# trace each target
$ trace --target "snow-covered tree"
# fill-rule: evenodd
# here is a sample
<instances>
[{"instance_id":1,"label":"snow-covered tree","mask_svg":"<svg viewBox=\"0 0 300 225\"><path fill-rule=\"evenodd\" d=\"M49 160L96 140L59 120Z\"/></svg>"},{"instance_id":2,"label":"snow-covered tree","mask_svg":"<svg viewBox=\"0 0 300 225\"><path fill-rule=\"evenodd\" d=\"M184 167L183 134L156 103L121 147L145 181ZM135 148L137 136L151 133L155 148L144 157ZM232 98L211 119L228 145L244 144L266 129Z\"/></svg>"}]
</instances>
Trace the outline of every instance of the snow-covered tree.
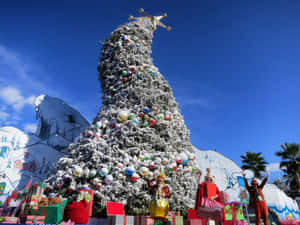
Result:
<instances>
[{"instance_id":1,"label":"snow-covered tree","mask_svg":"<svg viewBox=\"0 0 300 225\"><path fill-rule=\"evenodd\" d=\"M58 162L56 174L48 178L47 183L52 192L76 199L75 191L83 186L95 189L94 209L95 215L100 215L105 208L107 201L124 202L127 212L134 214L142 214L148 210L148 204L151 199L151 194L148 185L148 179L154 180L159 173L163 171L167 174L166 182L172 191L172 197L169 199L171 210L181 211L188 208L193 208L198 178L198 170L193 149L189 137L189 132L186 127L171 88L158 69L153 64L151 56L151 48L153 33L157 25L163 25L158 21L166 15L154 17L148 15L118 27L103 43L102 54L98 68L103 93L101 109L95 118L92 125L79 137L75 143L71 144L69 154Z\"/></svg>"}]
</instances>

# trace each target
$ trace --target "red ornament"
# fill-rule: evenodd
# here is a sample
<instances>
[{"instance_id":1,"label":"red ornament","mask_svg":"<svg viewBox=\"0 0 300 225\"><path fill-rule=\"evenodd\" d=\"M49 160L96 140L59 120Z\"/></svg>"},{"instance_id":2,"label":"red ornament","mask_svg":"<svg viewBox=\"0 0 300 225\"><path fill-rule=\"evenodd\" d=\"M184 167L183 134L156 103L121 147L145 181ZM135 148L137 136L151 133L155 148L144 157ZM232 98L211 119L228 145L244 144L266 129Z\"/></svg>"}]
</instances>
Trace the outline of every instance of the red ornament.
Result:
<instances>
[{"instance_id":1,"label":"red ornament","mask_svg":"<svg viewBox=\"0 0 300 225\"><path fill-rule=\"evenodd\" d=\"M180 160L176 160L176 163L179 164L183 161Z\"/></svg>"},{"instance_id":2,"label":"red ornament","mask_svg":"<svg viewBox=\"0 0 300 225\"><path fill-rule=\"evenodd\" d=\"M139 27L139 24L135 24L136 27Z\"/></svg>"},{"instance_id":3,"label":"red ornament","mask_svg":"<svg viewBox=\"0 0 300 225\"><path fill-rule=\"evenodd\" d=\"M61 189L61 185L59 184L57 184L56 187L57 189Z\"/></svg>"},{"instance_id":4,"label":"red ornament","mask_svg":"<svg viewBox=\"0 0 300 225\"><path fill-rule=\"evenodd\" d=\"M154 119L150 119L149 122L150 126L152 127L156 125L156 120Z\"/></svg>"},{"instance_id":5,"label":"red ornament","mask_svg":"<svg viewBox=\"0 0 300 225\"><path fill-rule=\"evenodd\" d=\"M111 125L112 128L115 128L116 126L115 122L114 124L113 122Z\"/></svg>"},{"instance_id":6,"label":"red ornament","mask_svg":"<svg viewBox=\"0 0 300 225\"><path fill-rule=\"evenodd\" d=\"M125 42L128 43L131 41L128 39L126 39Z\"/></svg>"},{"instance_id":7,"label":"red ornament","mask_svg":"<svg viewBox=\"0 0 300 225\"><path fill-rule=\"evenodd\" d=\"M172 171L175 172L177 171L177 166L174 166Z\"/></svg>"},{"instance_id":8,"label":"red ornament","mask_svg":"<svg viewBox=\"0 0 300 225\"><path fill-rule=\"evenodd\" d=\"M126 77L125 78L124 76L123 81L125 84L128 80L128 78Z\"/></svg>"},{"instance_id":9,"label":"red ornament","mask_svg":"<svg viewBox=\"0 0 300 225\"><path fill-rule=\"evenodd\" d=\"M142 111L139 115L140 117L144 117L145 115L144 111L143 113Z\"/></svg>"},{"instance_id":10,"label":"red ornament","mask_svg":"<svg viewBox=\"0 0 300 225\"><path fill-rule=\"evenodd\" d=\"M132 67L129 69L133 72L137 69L134 67Z\"/></svg>"},{"instance_id":11,"label":"red ornament","mask_svg":"<svg viewBox=\"0 0 300 225\"><path fill-rule=\"evenodd\" d=\"M149 166L149 170L150 168L151 170L155 168L155 165L151 164L153 165L150 164Z\"/></svg>"},{"instance_id":12,"label":"red ornament","mask_svg":"<svg viewBox=\"0 0 300 225\"><path fill-rule=\"evenodd\" d=\"M113 48L115 46L111 43L110 42L110 47Z\"/></svg>"},{"instance_id":13,"label":"red ornament","mask_svg":"<svg viewBox=\"0 0 300 225\"><path fill-rule=\"evenodd\" d=\"M138 177L132 176L131 179L134 183L135 182L138 180Z\"/></svg>"},{"instance_id":14,"label":"red ornament","mask_svg":"<svg viewBox=\"0 0 300 225\"><path fill-rule=\"evenodd\" d=\"M170 116L166 116L165 119L166 120L170 120Z\"/></svg>"}]
</instances>

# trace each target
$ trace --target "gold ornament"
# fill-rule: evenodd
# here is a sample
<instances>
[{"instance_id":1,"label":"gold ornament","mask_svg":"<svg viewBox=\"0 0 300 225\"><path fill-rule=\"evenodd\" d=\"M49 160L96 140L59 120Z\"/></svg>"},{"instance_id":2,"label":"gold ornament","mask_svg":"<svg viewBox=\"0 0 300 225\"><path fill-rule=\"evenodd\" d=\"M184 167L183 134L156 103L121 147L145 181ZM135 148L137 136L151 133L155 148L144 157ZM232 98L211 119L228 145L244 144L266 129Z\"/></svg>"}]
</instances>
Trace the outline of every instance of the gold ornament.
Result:
<instances>
[{"instance_id":1,"label":"gold ornament","mask_svg":"<svg viewBox=\"0 0 300 225\"><path fill-rule=\"evenodd\" d=\"M149 204L149 208L150 214L151 217L160 218L165 218L163 217L167 216L169 209L169 205L167 201L168 200L162 199L157 199L155 200L151 200Z\"/></svg>"}]
</instances>

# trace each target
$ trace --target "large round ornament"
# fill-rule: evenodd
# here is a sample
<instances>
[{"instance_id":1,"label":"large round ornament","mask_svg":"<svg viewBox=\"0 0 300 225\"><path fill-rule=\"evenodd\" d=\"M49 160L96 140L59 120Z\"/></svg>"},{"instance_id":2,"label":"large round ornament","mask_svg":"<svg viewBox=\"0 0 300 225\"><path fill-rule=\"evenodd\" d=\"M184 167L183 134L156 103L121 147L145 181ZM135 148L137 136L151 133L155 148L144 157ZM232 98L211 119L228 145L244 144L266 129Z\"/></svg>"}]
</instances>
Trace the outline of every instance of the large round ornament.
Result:
<instances>
[{"instance_id":1,"label":"large round ornament","mask_svg":"<svg viewBox=\"0 0 300 225\"><path fill-rule=\"evenodd\" d=\"M73 173L74 176L76 177L80 177L81 176L83 172L82 168L78 166L74 166Z\"/></svg>"},{"instance_id":2,"label":"large round ornament","mask_svg":"<svg viewBox=\"0 0 300 225\"><path fill-rule=\"evenodd\" d=\"M135 182L137 181L139 177L137 173L133 173L131 177L131 179L134 183Z\"/></svg>"},{"instance_id":3,"label":"large round ornament","mask_svg":"<svg viewBox=\"0 0 300 225\"><path fill-rule=\"evenodd\" d=\"M135 171L134 170L132 167L127 167L125 170L125 174L129 176L133 175Z\"/></svg>"},{"instance_id":4,"label":"large round ornament","mask_svg":"<svg viewBox=\"0 0 300 225\"><path fill-rule=\"evenodd\" d=\"M99 172L100 176L102 177L106 177L108 174L108 170L105 166L104 168L101 168Z\"/></svg>"},{"instance_id":5,"label":"large round ornament","mask_svg":"<svg viewBox=\"0 0 300 225\"><path fill-rule=\"evenodd\" d=\"M167 216L169 209L169 205L167 201L168 200L162 199L158 199L156 200L151 200L149 204L149 208L150 214L151 217L160 218L165 218L163 217Z\"/></svg>"},{"instance_id":6,"label":"large round ornament","mask_svg":"<svg viewBox=\"0 0 300 225\"><path fill-rule=\"evenodd\" d=\"M96 176L97 172L95 169L91 169L93 170L90 170L89 176L90 178L94 178Z\"/></svg>"},{"instance_id":7,"label":"large round ornament","mask_svg":"<svg viewBox=\"0 0 300 225\"><path fill-rule=\"evenodd\" d=\"M111 184L113 181L114 180L112 175L108 175L105 179L105 183L107 184Z\"/></svg>"},{"instance_id":8,"label":"large round ornament","mask_svg":"<svg viewBox=\"0 0 300 225\"><path fill-rule=\"evenodd\" d=\"M120 122L124 122L128 120L129 115L127 111L121 111L118 113L117 120Z\"/></svg>"},{"instance_id":9,"label":"large round ornament","mask_svg":"<svg viewBox=\"0 0 300 225\"><path fill-rule=\"evenodd\" d=\"M150 170L146 167L141 167L139 171L140 175L144 177L148 175L149 171Z\"/></svg>"}]
</instances>

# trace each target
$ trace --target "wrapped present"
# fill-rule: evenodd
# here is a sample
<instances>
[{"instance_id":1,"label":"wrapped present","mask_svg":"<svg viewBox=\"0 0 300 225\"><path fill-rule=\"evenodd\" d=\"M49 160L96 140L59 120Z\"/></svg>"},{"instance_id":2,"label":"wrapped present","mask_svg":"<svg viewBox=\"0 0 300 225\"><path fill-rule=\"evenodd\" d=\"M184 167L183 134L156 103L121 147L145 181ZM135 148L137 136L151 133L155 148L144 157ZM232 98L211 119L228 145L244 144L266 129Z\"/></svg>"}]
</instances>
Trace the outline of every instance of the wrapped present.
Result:
<instances>
[{"instance_id":1,"label":"wrapped present","mask_svg":"<svg viewBox=\"0 0 300 225\"><path fill-rule=\"evenodd\" d=\"M67 205L65 211L64 216L64 220L66 221L70 220L74 222L76 224L87 224L89 220L89 216L87 208L88 204L86 200L85 199L79 202L74 202L70 205ZM47 221L46 222L47 224Z\"/></svg>"},{"instance_id":2,"label":"wrapped present","mask_svg":"<svg viewBox=\"0 0 300 225\"><path fill-rule=\"evenodd\" d=\"M57 224L61 222L63 218L63 203L58 203L60 204L53 205L49 205L45 207L45 223L48 224Z\"/></svg>"},{"instance_id":3,"label":"wrapped present","mask_svg":"<svg viewBox=\"0 0 300 225\"><path fill-rule=\"evenodd\" d=\"M26 224L45 224L45 216L41 216L31 215L29 216L27 216L26 219Z\"/></svg>"},{"instance_id":4,"label":"wrapped present","mask_svg":"<svg viewBox=\"0 0 300 225\"><path fill-rule=\"evenodd\" d=\"M17 217L11 217L5 216L3 221L0 223L11 223L9 224L13 223L15 224L19 223L19 218Z\"/></svg>"},{"instance_id":5,"label":"wrapped present","mask_svg":"<svg viewBox=\"0 0 300 225\"><path fill-rule=\"evenodd\" d=\"M183 225L183 217L181 216L167 216L166 218L170 221L172 225Z\"/></svg>"},{"instance_id":6,"label":"wrapped present","mask_svg":"<svg viewBox=\"0 0 300 225\"><path fill-rule=\"evenodd\" d=\"M88 203L88 209L89 215L91 218L92 214L93 202L94 194L94 190L90 189L82 189L84 190L80 190L79 197L80 201L81 200L85 199Z\"/></svg>"},{"instance_id":7,"label":"wrapped present","mask_svg":"<svg viewBox=\"0 0 300 225\"><path fill-rule=\"evenodd\" d=\"M45 216L46 207L48 206L39 206L37 210L33 210L35 209L31 208L29 214L32 215L41 216Z\"/></svg>"},{"instance_id":8,"label":"wrapped present","mask_svg":"<svg viewBox=\"0 0 300 225\"><path fill-rule=\"evenodd\" d=\"M243 212L243 206L240 204L236 205L234 205L234 210L235 220L236 220L240 221L245 219Z\"/></svg>"},{"instance_id":9,"label":"wrapped present","mask_svg":"<svg viewBox=\"0 0 300 225\"><path fill-rule=\"evenodd\" d=\"M154 219L149 216L134 216L134 225L153 225L154 223Z\"/></svg>"},{"instance_id":10,"label":"wrapped present","mask_svg":"<svg viewBox=\"0 0 300 225\"><path fill-rule=\"evenodd\" d=\"M112 216L108 216L108 224L111 225L135 225L135 217L133 216L118 215L114 215Z\"/></svg>"},{"instance_id":11,"label":"wrapped present","mask_svg":"<svg viewBox=\"0 0 300 225\"><path fill-rule=\"evenodd\" d=\"M203 219L199 219L201 218L198 219L184 220L184 225L206 225L206 221Z\"/></svg>"},{"instance_id":12,"label":"wrapped present","mask_svg":"<svg viewBox=\"0 0 300 225\"><path fill-rule=\"evenodd\" d=\"M232 221L234 219L233 216L233 209L231 204L225 204L224 207L225 221Z\"/></svg>"}]
</instances>

